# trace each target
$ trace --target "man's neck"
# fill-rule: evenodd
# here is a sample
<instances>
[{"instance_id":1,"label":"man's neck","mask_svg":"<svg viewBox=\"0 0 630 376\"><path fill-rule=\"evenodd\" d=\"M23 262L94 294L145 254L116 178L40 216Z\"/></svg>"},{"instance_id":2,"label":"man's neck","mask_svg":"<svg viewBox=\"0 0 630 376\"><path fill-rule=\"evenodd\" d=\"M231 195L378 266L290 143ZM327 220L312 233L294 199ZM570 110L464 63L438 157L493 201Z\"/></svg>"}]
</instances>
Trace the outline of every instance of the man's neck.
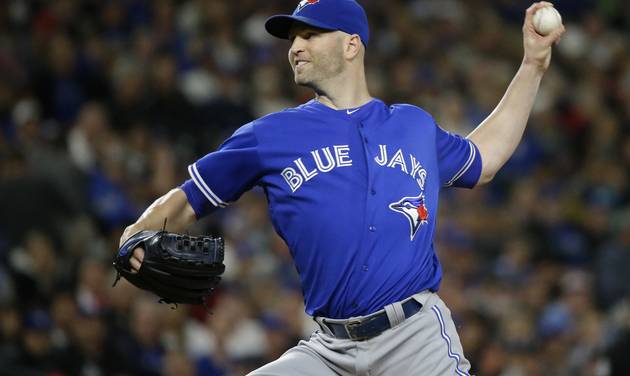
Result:
<instances>
[{"instance_id":1,"label":"man's neck","mask_svg":"<svg viewBox=\"0 0 630 376\"><path fill-rule=\"evenodd\" d=\"M367 94L367 95L354 98L333 98L327 95L316 95L316 100L325 105L333 109L339 110L346 109L350 109L359 107L371 101L374 98Z\"/></svg>"},{"instance_id":2,"label":"man's neck","mask_svg":"<svg viewBox=\"0 0 630 376\"><path fill-rule=\"evenodd\" d=\"M356 108L367 103L373 99L368 90L366 80L363 71L355 77L340 77L325 83L317 90L315 96L316 100L325 105L336 110Z\"/></svg>"}]
</instances>

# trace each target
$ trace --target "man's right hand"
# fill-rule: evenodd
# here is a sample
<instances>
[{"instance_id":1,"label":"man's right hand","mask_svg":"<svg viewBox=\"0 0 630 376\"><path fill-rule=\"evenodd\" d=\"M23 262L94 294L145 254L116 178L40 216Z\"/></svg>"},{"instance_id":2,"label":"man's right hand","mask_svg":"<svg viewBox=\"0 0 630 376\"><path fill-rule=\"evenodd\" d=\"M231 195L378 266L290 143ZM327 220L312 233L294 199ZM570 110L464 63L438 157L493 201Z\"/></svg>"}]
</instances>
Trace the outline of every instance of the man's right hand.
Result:
<instances>
[{"instance_id":1,"label":"man's right hand","mask_svg":"<svg viewBox=\"0 0 630 376\"><path fill-rule=\"evenodd\" d=\"M144 251L140 246L134 249L132 256L129 261L134 271L138 272L141 266L144 256ZM139 231L134 225L130 225L124 230L123 234L120 239L119 244L119 248L132 236Z\"/></svg>"},{"instance_id":2,"label":"man's right hand","mask_svg":"<svg viewBox=\"0 0 630 376\"><path fill-rule=\"evenodd\" d=\"M144 256L144 250L139 247L134 249L133 254L129 261L132 267L135 272L138 272L141 266Z\"/></svg>"},{"instance_id":3,"label":"man's right hand","mask_svg":"<svg viewBox=\"0 0 630 376\"><path fill-rule=\"evenodd\" d=\"M224 242L222 238L210 236L191 236L159 230L145 230L134 233L131 237L125 239L114 260L113 264L117 272L117 276L114 287L121 277L126 279L137 287L150 291L159 296L161 302L170 303L203 304L205 300L217 286L225 269L223 262L224 256ZM148 260L146 264L142 264L144 257Z\"/></svg>"}]
</instances>

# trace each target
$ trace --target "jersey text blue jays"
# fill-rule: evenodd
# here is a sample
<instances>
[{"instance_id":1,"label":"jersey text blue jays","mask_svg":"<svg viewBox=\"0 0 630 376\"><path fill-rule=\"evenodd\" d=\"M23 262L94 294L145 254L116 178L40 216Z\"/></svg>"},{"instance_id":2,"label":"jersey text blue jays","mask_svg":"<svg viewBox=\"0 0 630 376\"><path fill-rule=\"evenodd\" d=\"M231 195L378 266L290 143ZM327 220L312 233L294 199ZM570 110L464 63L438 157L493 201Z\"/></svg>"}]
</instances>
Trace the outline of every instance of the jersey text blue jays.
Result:
<instances>
[{"instance_id":1,"label":"jersey text blue jays","mask_svg":"<svg viewBox=\"0 0 630 376\"><path fill-rule=\"evenodd\" d=\"M297 107L274 113L242 126L217 149L189 166L190 179L181 186L197 216L201 217L229 205L250 189L258 187L266 193L272 225L289 247L302 283L306 309L308 315L338 318L366 315L423 290L438 291L442 272L433 244L440 191L452 187L474 187L481 173L481 159L476 147L471 141L443 130L426 111L412 105L398 104L389 106L376 98L361 106L353 109L335 110L314 99Z\"/></svg>"}]
</instances>

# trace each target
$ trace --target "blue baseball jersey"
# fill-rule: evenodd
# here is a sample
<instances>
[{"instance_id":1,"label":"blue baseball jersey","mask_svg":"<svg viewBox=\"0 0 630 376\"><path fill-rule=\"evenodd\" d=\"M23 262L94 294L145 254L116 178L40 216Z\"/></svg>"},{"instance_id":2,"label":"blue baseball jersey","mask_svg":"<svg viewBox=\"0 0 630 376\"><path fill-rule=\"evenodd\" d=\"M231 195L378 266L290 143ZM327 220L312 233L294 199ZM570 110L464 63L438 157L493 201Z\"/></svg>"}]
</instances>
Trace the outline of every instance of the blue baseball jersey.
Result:
<instances>
[{"instance_id":1,"label":"blue baseball jersey","mask_svg":"<svg viewBox=\"0 0 630 376\"><path fill-rule=\"evenodd\" d=\"M425 289L437 291L443 274L433 246L439 191L446 186L473 187L481 174L481 159L477 148L471 141L441 129L428 113L417 107L405 104L388 106L377 98L356 109L334 110L313 99L300 106L265 116L241 127L216 150L188 167L191 178L181 186L198 218L228 205L254 186L261 186L267 197L270 217L275 229L288 245L301 280L307 315L343 318L368 314Z\"/></svg>"}]
</instances>

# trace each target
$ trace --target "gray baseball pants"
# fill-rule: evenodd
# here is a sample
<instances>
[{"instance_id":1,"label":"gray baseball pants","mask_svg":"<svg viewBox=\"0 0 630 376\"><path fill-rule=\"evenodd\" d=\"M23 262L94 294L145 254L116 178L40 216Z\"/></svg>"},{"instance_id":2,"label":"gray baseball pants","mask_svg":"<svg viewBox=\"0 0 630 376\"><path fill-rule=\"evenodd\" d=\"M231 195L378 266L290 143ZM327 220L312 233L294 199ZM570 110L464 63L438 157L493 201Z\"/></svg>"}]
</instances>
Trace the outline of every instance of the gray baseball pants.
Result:
<instances>
[{"instance_id":1,"label":"gray baseball pants","mask_svg":"<svg viewBox=\"0 0 630 376\"><path fill-rule=\"evenodd\" d=\"M399 323L376 337L363 341L335 338L325 331L317 330L308 341L301 341L278 359L252 372L248 376L314 376L341 375L374 376L381 375L408 376L469 375L470 363L464 356L462 346L449 310L436 293L424 292L412 296L424 306L418 313L403 321L397 313L402 310L385 307L391 323ZM399 305L399 301L389 306Z\"/></svg>"}]
</instances>

